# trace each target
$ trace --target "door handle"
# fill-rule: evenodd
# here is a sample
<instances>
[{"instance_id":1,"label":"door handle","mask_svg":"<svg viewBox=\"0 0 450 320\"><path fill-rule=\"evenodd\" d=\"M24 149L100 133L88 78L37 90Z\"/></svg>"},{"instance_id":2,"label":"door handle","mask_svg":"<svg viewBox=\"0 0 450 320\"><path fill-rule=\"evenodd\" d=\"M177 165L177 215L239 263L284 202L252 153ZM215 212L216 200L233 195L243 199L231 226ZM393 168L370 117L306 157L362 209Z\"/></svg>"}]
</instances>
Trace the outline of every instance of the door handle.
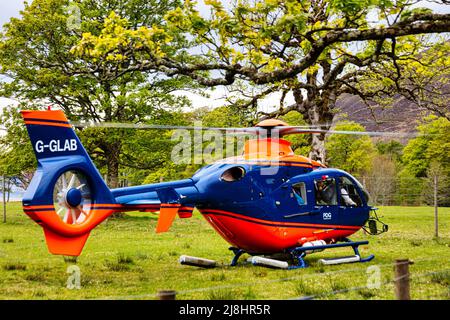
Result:
<instances>
[{"instance_id":1,"label":"door handle","mask_svg":"<svg viewBox=\"0 0 450 320\"><path fill-rule=\"evenodd\" d=\"M320 211L313 211L315 210L307 212L293 214L289 215L285 215L284 218L291 218L301 216L315 215L320 213Z\"/></svg>"}]
</instances>

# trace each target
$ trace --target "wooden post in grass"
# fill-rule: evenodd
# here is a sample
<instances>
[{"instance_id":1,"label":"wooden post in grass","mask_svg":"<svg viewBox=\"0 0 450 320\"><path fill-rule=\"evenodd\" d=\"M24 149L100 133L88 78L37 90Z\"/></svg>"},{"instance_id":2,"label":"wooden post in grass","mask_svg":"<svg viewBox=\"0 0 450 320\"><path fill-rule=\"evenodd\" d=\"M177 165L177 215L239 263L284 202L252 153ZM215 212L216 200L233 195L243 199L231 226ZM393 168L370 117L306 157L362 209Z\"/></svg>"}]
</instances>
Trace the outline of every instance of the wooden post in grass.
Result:
<instances>
[{"instance_id":1,"label":"wooden post in grass","mask_svg":"<svg viewBox=\"0 0 450 320\"><path fill-rule=\"evenodd\" d=\"M435 227L435 237L437 240L438 236L438 177L436 173L434 176L433 182L434 188L434 209Z\"/></svg>"},{"instance_id":2,"label":"wooden post in grass","mask_svg":"<svg viewBox=\"0 0 450 320\"><path fill-rule=\"evenodd\" d=\"M410 300L410 291L409 276L410 278L409 269L409 265L414 263L406 259L396 259L394 269L395 289L395 293L397 300Z\"/></svg>"},{"instance_id":3,"label":"wooden post in grass","mask_svg":"<svg viewBox=\"0 0 450 320\"><path fill-rule=\"evenodd\" d=\"M6 179L5 175L2 176L3 184L2 192L3 196L3 223L6 223Z\"/></svg>"},{"instance_id":4,"label":"wooden post in grass","mask_svg":"<svg viewBox=\"0 0 450 320\"><path fill-rule=\"evenodd\" d=\"M159 290L157 295L159 300L176 300L176 291L172 290L161 290L160 292Z\"/></svg>"}]
</instances>

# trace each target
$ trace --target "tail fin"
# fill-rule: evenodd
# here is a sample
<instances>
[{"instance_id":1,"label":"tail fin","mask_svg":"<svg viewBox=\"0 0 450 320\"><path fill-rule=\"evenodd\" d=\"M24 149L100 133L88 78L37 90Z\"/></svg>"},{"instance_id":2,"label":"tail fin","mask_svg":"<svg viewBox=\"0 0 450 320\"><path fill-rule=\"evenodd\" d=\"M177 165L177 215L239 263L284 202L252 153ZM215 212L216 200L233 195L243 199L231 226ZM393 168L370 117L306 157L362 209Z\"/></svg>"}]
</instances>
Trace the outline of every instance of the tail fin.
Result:
<instances>
[{"instance_id":1,"label":"tail fin","mask_svg":"<svg viewBox=\"0 0 450 320\"><path fill-rule=\"evenodd\" d=\"M23 198L23 207L26 214L43 227L48 247L51 253L73 256L79 256L91 230L114 212L114 208L117 208L114 198L72 128L63 112L59 110L47 111L21 111L23 116L38 164L37 170Z\"/></svg>"},{"instance_id":2,"label":"tail fin","mask_svg":"<svg viewBox=\"0 0 450 320\"><path fill-rule=\"evenodd\" d=\"M68 121L63 112L59 110L47 111L23 111L21 112L24 119L37 160L66 156L72 156L77 155L89 158L89 157Z\"/></svg>"}]
</instances>

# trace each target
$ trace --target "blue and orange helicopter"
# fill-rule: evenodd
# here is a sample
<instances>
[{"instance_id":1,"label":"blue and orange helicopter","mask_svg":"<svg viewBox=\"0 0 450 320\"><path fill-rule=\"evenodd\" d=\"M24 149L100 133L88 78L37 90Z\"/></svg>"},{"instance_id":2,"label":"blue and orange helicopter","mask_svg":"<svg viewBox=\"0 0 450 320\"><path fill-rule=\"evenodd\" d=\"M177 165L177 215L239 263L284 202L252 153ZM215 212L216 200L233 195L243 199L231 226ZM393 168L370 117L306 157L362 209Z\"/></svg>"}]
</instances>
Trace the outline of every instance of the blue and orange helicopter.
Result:
<instances>
[{"instance_id":1,"label":"blue and orange helicopter","mask_svg":"<svg viewBox=\"0 0 450 320\"><path fill-rule=\"evenodd\" d=\"M156 232L167 232L177 215L181 218L191 218L195 207L217 232L230 244L234 255L231 265L236 265L240 256L244 253L251 255L253 264L284 268L306 267L305 254L340 247L353 247L353 256L320 260L325 264L330 264L371 261L375 256L362 258L358 250L359 245L366 245L368 241L351 242L348 237L362 228L372 235L387 231L387 226L380 221L374 208L368 204L369 196L365 189L357 179L342 170L327 168L319 162L294 154L289 142L281 138L289 134L323 132L319 129L308 129L290 126L279 120L272 119L263 121L253 128L222 128L228 132L255 134L256 138L246 142L243 154L237 157L223 159L200 169L190 179L114 189L109 189L91 160L62 110L21 111L38 163L37 170L23 198L23 208L25 213L43 228L48 248L53 255L79 256L92 230L113 213L131 211L159 212ZM181 263L204 266L210 265L192 257L184 256ZM283 253L289 256L291 263L263 257Z\"/></svg>"}]
</instances>

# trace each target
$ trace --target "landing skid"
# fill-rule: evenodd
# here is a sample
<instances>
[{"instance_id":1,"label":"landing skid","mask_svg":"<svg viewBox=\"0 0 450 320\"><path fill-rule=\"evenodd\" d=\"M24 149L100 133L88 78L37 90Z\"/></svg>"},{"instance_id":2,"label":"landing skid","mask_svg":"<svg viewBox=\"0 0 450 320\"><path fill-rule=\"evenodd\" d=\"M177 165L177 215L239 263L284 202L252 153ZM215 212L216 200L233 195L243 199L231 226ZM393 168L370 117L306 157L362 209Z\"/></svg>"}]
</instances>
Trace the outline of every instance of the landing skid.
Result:
<instances>
[{"instance_id":1,"label":"landing skid","mask_svg":"<svg viewBox=\"0 0 450 320\"><path fill-rule=\"evenodd\" d=\"M354 254L353 256L340 257L331 259L320 259L319 262L325 265L340 264L347 263L366 262L371 261L374 257L374 255L371 255L365 258L362 258L359 252L358 247L361 245L365 245L369 243L369 241L358 241L354 242L348 239L344 239L342 243L331 244L318 246L296 247L291 248L286 250L286 253L288 253L296 263L295 265L288 266L287 269L291 269L306 268L307 266L306 262L304 259L306 255L312 252L335 248L344 247L352 247ZM231 266L236 266L238 261L242 254L247 253L246 251L235 247L231 247L230 250L234 252L234 256L230 265Z\"/></svg>"},{"instance_id":2,"label":"landing skid","mask_svg":"<svg viewBox=\"0 0 450 320\"><path fill-rule=\"evenodd\" d=\"M246 253L247 252L242 249L237 248L233 247L230 247L229 250L233 251L234 255L235 255L231 262L230 266L236 266L238 261L242 254Z\"/></svg>"}]
</instances>

